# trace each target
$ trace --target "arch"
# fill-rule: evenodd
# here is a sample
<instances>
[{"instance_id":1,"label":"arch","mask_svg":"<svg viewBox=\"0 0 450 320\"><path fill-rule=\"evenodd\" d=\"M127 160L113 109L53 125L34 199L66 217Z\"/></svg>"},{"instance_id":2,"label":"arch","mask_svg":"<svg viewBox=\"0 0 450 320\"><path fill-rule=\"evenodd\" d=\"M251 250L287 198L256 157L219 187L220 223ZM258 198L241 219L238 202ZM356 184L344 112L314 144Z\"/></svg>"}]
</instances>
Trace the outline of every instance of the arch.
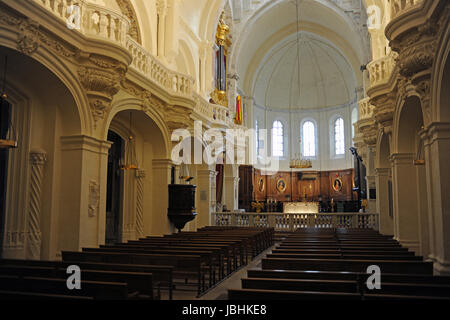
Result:
<instances>
[{"instance_id":1,"label":"arch","mask_svg":"<svg viewBox=\"0 0 450 320\"><path fill-rule=\"evenodd\" d=\"M121 11L123 15L127 17L130 21L130 28L128 32L129 35L136 41L140 44L142 44L141 33L141 31L137 15L133 5L130 0L115 0Z\"/></svg>"},{"instance_id":2,"label":"arch","mask_svg":"<svg viewBox=\"0 0 450 320\"><path fill-rule=\"evenodd\" d=\"M162 117L158 114L154 108L148 108L144 113L147 117L140 120L145 121L147 118L149 125L148 130L151 130L152 134L156 134L157 135L150 138L160 137L159 141L157 139L151 140L159 143L157 145L158 155L161 159L166 159L170 158L170 147L169 143L170 139L169 134L164 121ZM113 102L111 111L108 116L105 127L105 130L102 135L102 139L106 139L109 129L113 120L119 113L127 110L131 110L142 111L142 101L138 99L134 98L124 98Z\"/></svg>"},{"instance_id":3,"label":"arch","mask_svg":"<svg viewBox=\"0 0 450 320\"><path fill-rule=\"evenodd\" d=\"M389 159L391 153L390 150L390 146L389 135L383 132L385 131L381 130L380 129L377 140L377 145L376 162L375 164L376 168L390 168L391 166Z\"/></svg>"},{"instance_id":4,"label":"arch","mask_svg":"<svg viewBox=\"0 0 450 320\"><path fill-rule=\"evenodd\" d=\"M76 119L79 124L78 132L72 134L77 134L92 135L93 121L90 112L87 106L90 106L84 89L81 85L78 79L78 75L73 70L61 57L57 55L51 50L44 46L40 46L31 56L24 54L17 49L17 39L18 35L16 31L11 31L0 24L0 33L3 35L0 38L0 47L8 48L17 54L24 56L36 61L52 73L55 77L59 79L69 91L75 101L77 109L77 116L73 118Z\"/></svg>"},{"instance_id":5,"label":"arch","mask_svg":"<svg viewBox=\"0 0 450 320\"><path fill-rule=\"evenodd\" d=\"M421 129L424 123L421 102L418 96L414 95L410 95L396 110L394 114L393 137L393 153L415 153L416 140L418 137L418 133Z\"/></svg>"},{"instance_id":6,"label":"arch","mask_svg":"<svg viewBox=\"0 0 450 320\"><path fill-rule=\"evenodd\" d=\"M183 57L185 73L189 74L194 79L198 78L197 75L197 70L198 68L193 54L194 50L192 48L184 39L180 39L179 43L180 47L180 55ZM183 66L178 65L180 71L183 70Z\"/></svg>"}]
</instances>

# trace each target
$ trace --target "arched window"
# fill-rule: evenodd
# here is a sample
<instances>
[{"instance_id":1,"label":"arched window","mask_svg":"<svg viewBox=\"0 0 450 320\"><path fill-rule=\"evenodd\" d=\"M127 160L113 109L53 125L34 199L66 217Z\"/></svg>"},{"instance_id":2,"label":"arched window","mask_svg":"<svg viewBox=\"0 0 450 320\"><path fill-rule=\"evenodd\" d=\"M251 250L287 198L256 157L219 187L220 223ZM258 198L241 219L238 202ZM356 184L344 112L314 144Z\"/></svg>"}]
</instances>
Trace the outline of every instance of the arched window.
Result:
<instances>
[{"instance_id":1,"label":"arched window","mask_svg":"<svg viewBox=\"0 0 450 320\"><path fill-rule=\"evenodd\" d=\"M303 156L308 157L315 157L316 155L316 145L315 128L315 124L311 121L306 121L303 125L302 130Z\"/></svg>"},{"instance_id":2,"label":"arched window","mask_svg":"<svg viewBox=\"0 0 450 320\"><path fill-rule=\"evenodd\" d=\"M334 125L334 129L335 149L335 154L338 155L344 155L345 153L345 142L344 125L344 121L342 117L340 117L335 121Z\"/></svg>"},{"instance_id":3,"label":"arched window","mask_svg":"<svg viewBox=\"0 0 450 320\"><path fill-rule=\"evenodd\" d=\"M259 152L259 124L257 119L255 122L255 138L256 140L255 143L257 155Z\"/></svg>"},{"instance_id":4,"label":"arched window","mask_svg":"<svg viewBox=\"0 0 450 320\"><path fill-rule=\"evenodd\" d=\"M282 157L284 154L284 133L283 124L279 121L274 121L272 131L272 155L276 157Z\"/></svg>"},{"instance_id":5,"label":"arched window","mask_svg":"<svg viewBox=\"0 0 450 320\"><path fill-rule=\"evenodd\" d=\"M358 120L358 110L355 106L355 108L353 108L351 115L352 131L352 138L354 138L355 134L355 129L354 125Z\"/></svg>"}]
</instances>

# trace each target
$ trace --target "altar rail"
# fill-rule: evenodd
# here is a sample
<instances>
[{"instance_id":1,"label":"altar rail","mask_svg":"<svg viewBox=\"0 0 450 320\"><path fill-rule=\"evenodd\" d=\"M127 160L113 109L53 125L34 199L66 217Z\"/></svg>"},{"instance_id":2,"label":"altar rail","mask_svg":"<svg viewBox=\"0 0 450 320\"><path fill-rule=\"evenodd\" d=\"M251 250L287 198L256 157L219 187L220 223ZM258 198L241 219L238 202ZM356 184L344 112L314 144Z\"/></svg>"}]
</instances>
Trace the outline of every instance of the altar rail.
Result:
<instances>
[{"instance_id":1,"label":"altar rail","mask_svg":"<svg viewBox=\"0 0 450 320\"><path fill-rule=\"evenodd\" d=\"M378 230L379 226L379 215L371 213L325 213L315 214L307 213L303 214L291 213L258 213L248 212L244 213L238 212L216 212L214 215L214 222L216 226L260 227L275 228L276 231L292 231L303 228L347 228L370 229Z\"/></svg>"}]
</instances>

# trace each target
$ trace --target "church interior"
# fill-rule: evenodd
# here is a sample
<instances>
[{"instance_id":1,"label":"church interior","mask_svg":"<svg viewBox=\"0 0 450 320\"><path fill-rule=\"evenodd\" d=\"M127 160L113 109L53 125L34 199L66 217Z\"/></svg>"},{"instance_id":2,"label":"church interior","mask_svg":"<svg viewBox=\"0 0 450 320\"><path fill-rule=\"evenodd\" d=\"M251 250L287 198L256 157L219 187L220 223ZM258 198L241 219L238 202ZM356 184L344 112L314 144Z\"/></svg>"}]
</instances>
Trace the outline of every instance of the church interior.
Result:
<instances>
[{"instance_id":1,"label":"church interior","mask_svg":"<svg viewBox=\"0 0 450 320\"><path fill-rule=\"evenodd\" d=\"M450 300L450 165L450 97L450 4L448 0L0 0L0 300L383 300Z\"/></svg>"}]
</instances>

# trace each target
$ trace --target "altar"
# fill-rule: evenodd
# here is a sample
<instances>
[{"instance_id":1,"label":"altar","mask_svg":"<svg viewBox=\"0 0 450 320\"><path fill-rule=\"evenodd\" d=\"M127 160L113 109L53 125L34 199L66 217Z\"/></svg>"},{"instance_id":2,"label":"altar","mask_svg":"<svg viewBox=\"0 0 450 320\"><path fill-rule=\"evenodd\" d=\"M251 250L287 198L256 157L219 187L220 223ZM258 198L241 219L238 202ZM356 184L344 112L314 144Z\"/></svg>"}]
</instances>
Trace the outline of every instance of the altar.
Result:
<instances>
[{"instance_id":1,"label":"altar","mask_svg":"<svg viewBox=\"0 0 450 320\"><path fill-rule=\"evenodd\" d=\"M319 213L319 202L285 202L283 205L283 213Z\"/></svg>"}]
</instances>

